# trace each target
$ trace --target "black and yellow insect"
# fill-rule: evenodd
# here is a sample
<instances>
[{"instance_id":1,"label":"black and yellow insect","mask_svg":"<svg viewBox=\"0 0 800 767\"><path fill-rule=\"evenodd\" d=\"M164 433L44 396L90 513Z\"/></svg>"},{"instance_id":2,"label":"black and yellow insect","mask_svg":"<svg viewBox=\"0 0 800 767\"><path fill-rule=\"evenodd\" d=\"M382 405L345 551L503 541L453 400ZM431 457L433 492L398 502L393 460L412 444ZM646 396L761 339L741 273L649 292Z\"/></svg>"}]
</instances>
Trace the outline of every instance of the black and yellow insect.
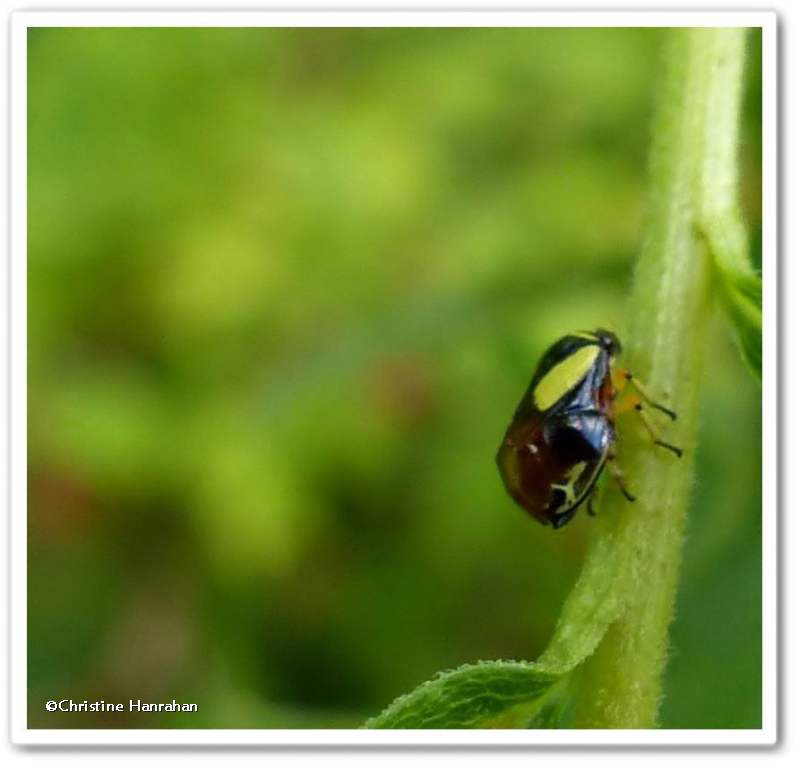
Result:
<instances>
[{"instance_id":1,"label":"black and yellow insect","mask_svg":"<svg viewBox=\"0 0 800 767\"><path fill-rule=\"evenodd\" d=\"M571 520L582 503L588 500L588 511L592 515L591 496L603 469L607 466L626 498L631 501L636 500L626 487L622 473L614 463L616 435L615 418L626 410L636 410L654 443L681 456L681 449L659 439L643 408L643 402L675 419L673 411L653 401L641 383L629 371L615 368L614 359L622 351L618 338L610 331L599 329L592 332L578 332L565 336L552 345L543 356L505 434L497 454L497 463L506 488L513 499L539 521L558 529ZM617 402L617 395L629 383L636 392L624 402Z\"/></svg>"}]
</instances>

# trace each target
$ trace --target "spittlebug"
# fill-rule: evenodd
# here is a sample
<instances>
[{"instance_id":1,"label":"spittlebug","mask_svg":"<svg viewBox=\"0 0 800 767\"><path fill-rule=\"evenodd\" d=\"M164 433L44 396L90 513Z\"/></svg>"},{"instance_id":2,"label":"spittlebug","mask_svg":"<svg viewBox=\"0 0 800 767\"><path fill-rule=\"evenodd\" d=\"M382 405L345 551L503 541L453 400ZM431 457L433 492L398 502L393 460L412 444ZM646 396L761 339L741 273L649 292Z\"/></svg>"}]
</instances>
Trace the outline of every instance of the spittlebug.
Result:
<instances>
[{"instance_id":1,"label":"spittlebug","mask_svg":"<svg viewBox=\"0 0 800 767\"><path fill-rule=\"evenodd\" d=\"M606 465L628 501L636 500L627 488L622 473L614 462L616 441L615 418L624 410L632 409L638 413L653 442L680 457L681 449L660 439L642 407L646 404L675 419L673 411L653 401L641 383L629 371L615 368L614 359L622 350L615 333L599 329L592 332L578 332L565 336L552 345L543 356L503 438L496 459L505 487L513 499L539 521L558 529L571 520L583 502L588 500L588 511L592 515L591 496L597 481ZM627 383L636 391L624 404L617 402L617 395Z\"/></svg>"}]
</instances>

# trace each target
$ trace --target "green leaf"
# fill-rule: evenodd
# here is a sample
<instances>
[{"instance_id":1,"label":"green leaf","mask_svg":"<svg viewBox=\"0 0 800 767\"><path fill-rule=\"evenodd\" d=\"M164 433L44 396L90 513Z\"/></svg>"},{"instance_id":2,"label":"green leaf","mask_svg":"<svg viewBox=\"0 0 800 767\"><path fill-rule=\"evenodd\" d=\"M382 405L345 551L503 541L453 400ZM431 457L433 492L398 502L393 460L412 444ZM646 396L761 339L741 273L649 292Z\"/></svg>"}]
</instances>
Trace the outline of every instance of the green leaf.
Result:
<instances>
[{"instance_id":1,"label":"green leaf","mask_svg":"<svg viewBox=\"0 0 800 767\"><path fill-rule=\"evenodd\" d=\"M718 269L717 273L722 282L723 303L737 337L743 357L754 375L760 380L762 361L762 288L761 281L756 275L739 272L728 272Z\"/></svg>"},{"instance_id":2,"label":"green leaf","mask_svg":"<svg viewBox=\"0 0 800 767\"><path fill-rule=\"evenodd\" d=\"M714 283L734 332L744 360L753 374L761 381L762 347L762 281L753 269L747 255L747 239L743 224L736 211L729 207L713 212L707 212L701 216L697 229L697 234L706 247L712 262Z\"/></svg>"},{"instance_id":3,"label":"green leaf","mask_svg":"<svg viewBox=\"0 0 800 767\"><path fill-rule=\"evenodd\" d=\"M526 726L530 729L568 729L573 725L575 710L575 701L571 687L558 685L546 699L543 704L528 722Z\"/></svg>"},{"instance_id":4,"label":"green leaf","mask_svg":"<svg viewBox=\"0 0 800 767\"><path fill-rule=\"evenodd\" d=\"M366 723L367 728L399 729L470 728L501 728L526 727L560 689L563 676L543 671L536 663L508 661L484 661L441 673L390 704L383 712ZM553 710L548 707L547 722L555 721Z\"/></svg>"},{"instance_id":5,"label":"green leaf","mask_svg":"<svg viewBox=\"0 0 800 767\"><path fill-rule=\"evenodd\" d=\"M438 675L392 703L383 712L366 723L367 728L557 728L566 725L574 708L570 685L572 674L594 651L611 623L618 617L621 607L618 583L623 558L617 544L614 518L598 519L595 542L574 588L564 606L551 641L537 662L486 661L468 665Z\"/></svg>"}]
</instances>

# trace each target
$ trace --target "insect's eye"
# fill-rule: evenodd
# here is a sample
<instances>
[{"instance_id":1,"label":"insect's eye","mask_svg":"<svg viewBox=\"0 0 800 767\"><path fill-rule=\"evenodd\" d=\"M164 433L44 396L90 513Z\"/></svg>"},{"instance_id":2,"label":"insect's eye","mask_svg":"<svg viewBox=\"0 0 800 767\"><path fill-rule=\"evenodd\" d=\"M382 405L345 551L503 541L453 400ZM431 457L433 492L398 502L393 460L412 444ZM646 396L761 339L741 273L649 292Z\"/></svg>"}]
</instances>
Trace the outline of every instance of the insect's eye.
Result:
<instances>
[{"instance_id":1,"label":"insect's eye","mask_svg":"<svg viewBox=\"0 0 800 767\"><path fill-rule=\"evenodd\" d=\"M595 334L603 348L613 356L618 356L621 352L621 344L618 338L613 332L599 328L595 332Z\"/></svg>"},{"instance_id":2,"label":"insect's eye","mask_svg":"<svg viewBox=\"0 0 800 767\"><path fill-rule=\"evenodd\" d=\"M558 462L568 464L592 459L595 455L595 449L579 429L565 424L558 424L548 434L548 441Z\"/></svg>"}]
</instances>

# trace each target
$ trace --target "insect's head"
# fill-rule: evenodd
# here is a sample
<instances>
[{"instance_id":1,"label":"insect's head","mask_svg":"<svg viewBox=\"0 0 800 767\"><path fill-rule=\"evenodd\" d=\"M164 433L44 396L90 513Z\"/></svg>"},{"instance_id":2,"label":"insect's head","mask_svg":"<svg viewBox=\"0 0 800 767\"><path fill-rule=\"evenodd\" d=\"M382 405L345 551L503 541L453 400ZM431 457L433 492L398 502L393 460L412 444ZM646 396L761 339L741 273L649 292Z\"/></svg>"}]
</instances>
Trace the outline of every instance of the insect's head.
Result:
<instances>
[{"instance_id":1,"label":"insect's head","mask_svg":"<svg viewBox=\"0 0 800 767\"><path fill-rule=\"evenodd\" d=\"M613 332L600 328L599 328L593 332L601 347L605 349L611 356L616 356L620 354L622 350L621 344L618 338Z\"/></svg>"}]
</instances>

